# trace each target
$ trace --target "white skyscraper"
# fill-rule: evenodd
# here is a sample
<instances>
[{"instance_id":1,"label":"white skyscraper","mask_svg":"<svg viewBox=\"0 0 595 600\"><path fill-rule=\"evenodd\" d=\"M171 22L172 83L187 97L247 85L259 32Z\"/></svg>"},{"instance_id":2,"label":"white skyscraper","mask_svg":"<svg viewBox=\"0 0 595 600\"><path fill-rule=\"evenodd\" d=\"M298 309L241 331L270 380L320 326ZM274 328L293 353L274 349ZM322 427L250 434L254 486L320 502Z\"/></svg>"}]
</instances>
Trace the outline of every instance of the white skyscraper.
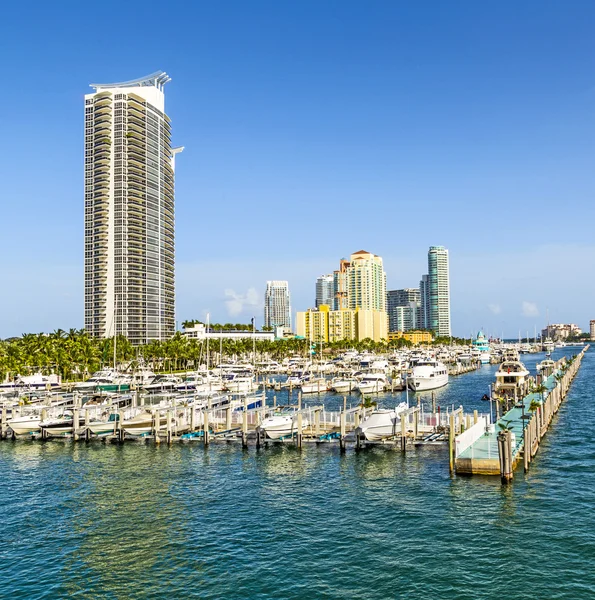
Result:
<instances>
[{"instance_id":1,"label":"white skyscraper","mask_svg":"<svg viewBox=\"0 0 595 600\"><path fill-rule=\"evenodd\" d=\"M322 305L326 305L332 308L334 303L334 279L333 275L320 275L316 281L316 290L315 307L317 308Z\"/></svg>"},{"instance_id":2,"label":"white skyscraper","mask_svg":"<svg viewBox=\"0 0 595 600\"><path fill-rule=\"evenodd\" d=\"M268 281L266 287L265 295L264 318L264 326L273 328L280 327L286 327L291 328L291 307L289 290L287 281Z\"/></svg>"},{"instance_id":3,"label":"white skyscraper","mask_svg":"<svg viewBox=\"0 0 595 600\"><path fill-rule=\"evenodd\" d=\"M175 332L174 249L174 156L183 148L172 148L169 117L164 113L164 85L171 79L161 71L143 78L120 83L90 85L96 91L85 96L85 327L92 336L111 337L116 333L127 336L134 345L170 338Z\"/></svg>"}]
</instances>

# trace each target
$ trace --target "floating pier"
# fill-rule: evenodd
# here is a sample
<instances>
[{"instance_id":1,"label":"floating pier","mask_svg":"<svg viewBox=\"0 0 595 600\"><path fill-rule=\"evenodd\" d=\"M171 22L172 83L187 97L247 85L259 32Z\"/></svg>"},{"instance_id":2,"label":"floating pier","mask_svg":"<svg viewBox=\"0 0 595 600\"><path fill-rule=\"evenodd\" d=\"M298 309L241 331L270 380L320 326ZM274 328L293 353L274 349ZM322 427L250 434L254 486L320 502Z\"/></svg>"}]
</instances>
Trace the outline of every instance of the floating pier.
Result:
<instances>
[{"instance_id":1,"label":"floating pier","mask_svg":"<svg viewBox=\"0 0 595 600\"><path fill-rule=\"evenodd\" d=\"M496 426L490 427L480 421L455 439L454 467L457 473L467 474L500 475L504 483L512 480L514 470L522 459L526 471L539 448L539 442L546 433L566 396L571 383L579 369L584 355L590 346L586 346L577 356L570 360L562 359L557 362L553 373L543 381L543 392L531 392L497 421Z\"/></svg>"}]
</instances>

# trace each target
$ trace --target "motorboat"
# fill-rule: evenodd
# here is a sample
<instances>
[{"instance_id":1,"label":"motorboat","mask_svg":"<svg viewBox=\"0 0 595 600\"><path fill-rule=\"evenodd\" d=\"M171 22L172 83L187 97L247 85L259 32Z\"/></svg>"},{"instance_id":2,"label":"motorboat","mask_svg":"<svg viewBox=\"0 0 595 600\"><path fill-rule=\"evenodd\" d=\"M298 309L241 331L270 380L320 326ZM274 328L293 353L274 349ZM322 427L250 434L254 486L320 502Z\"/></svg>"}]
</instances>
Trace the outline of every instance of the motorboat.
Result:
<instances>
[{"instance_id":1,"label":"motorboat","mask_svg":"<svg viewBox=\"0 0 595 600\"><path fill-rule=\"evenodd\" d=\"M125 433L134 436L138 436L150 434L152 432L154 423L153 414L147 411L143 411L132 418L122 422L122 428L124 429ZM160 428L166 424L166 415L160 415Z\"/></svg>"},{"instance_id":2,"label":"motorboat","mask_svg":"<svg viewBox=\"0 0 595 600\"><path fill-rule=\"evenodd\" d=\"M41 418L40 414L29 414L27 415L20 415L7 420L8 425L16 436L25 435L29 435L40 432L40 428Z\"/></svg>"},{"instance_id":3,"label":"motorboat","mask_svg":"<svg viewBox=\"0 0 595 600\"><path fill-rule=\"evenodd\" d=\"M94 373L86 382L78 383L73 387L75 391L85 392L94 391L128 391L133 381L132 376L121 373L114 369L106 368Z\"/></svg>"},{"instance_id":4,"label":"motorboat","mask_svg":"<svg viewBox=\"0 0 595 600\"><path fill-rule=\"evenodd\" d=\"M254 379L254 375L250 372L245 371L241 372L232 372L222 375L222 383L225 391L234 392L250 392L256 390L256 385Z\"/></svg>"},{"instance_id":5,"label":"motorboat","mask_svg":"<svg viewBox=\"0 0 595 600\"><path fill-rule=\"evenodd\" d=\"M61 380L59 376L54 374L44 375L39 372L32 375L24 376L18 376L12 381L0 384L0 392L30 390L49 390L59 388L61 384Z\"/></svg>"},{"instance_id":6,"label":"motorboat","mask_svg":"<svg viewBox=\"0 0 595 600\"><path fill-rule=\"evenodd\" d=\"M449 379L447 367L441 362L433 360L419 361L413 368L411 373L407 379L408 388L415 392L427 391L440 388L448 384Z\"/></svg>"},{"instance_id":7,"label":"motorboat","mask_svg":"<svg viewBox=\"0 0 595 600\"><path fill-rule=\"evenodd\" d=\"M260 429L265 433L268 438L275 440L290 436L292 436L297 433L297 412L281 412L277 413L264 419L260 425ZM310 422L304 417L302 419L302 428L308 427Z\"/></svg>"},{"instance_id":8,"label":"motorboat","mask_svg":"<svg viewBox=\"0 0 595 600\"><path fill-rule=\"evenodd\" d=\"M505 359L500 365L496 375L496 382L494 388L495 397L522 398L528 393L530 384L529 378L530 374L523 363L516 359Z\"/></svg>"},{"instance_id":9,"label":"motorboat","mask_svg":"<svg viewBox=\"0 0 595 600\"><path fill-rule=\"evenodd\" d=\"M329 389L334 392L339 393L351 393L358 389L358 382L355 378L351 377L338 377L333 379L332 379L329 385Z\"/></svg>"},{"instance_id":10,"label":"motorboat","mask_svg":"<svg viewBox=\"0 0 595 600\"><path fill-rule=\"evenodd\" d=\"M328 384L326 378L313 378L308 380L301 383L300 389L303 394L314 393L325 393L327 390L327 386Z\"/></svg>"},{"instance_id":11,"label":"motorboat","mask_svg":"<svg viewBox=\"0 0 595 600\"><path fill-rule=\"evenodd\" d=\"M119 414L115 413L111 413L107 420L94 420L90 421L87 427L94 435L106 435L113 434L116 432L119 419Z\"/></svg>"},{"instance_id":12,"label":"motorboat","mask_svg":"<svg viewBox=\"0 0 595 600\"><path fill-rule=\"evenodd\" d=\"M175 390L182 382L180 377L170 374L156 375L149 383L143 386L143 388L146 392L151 393Z\"/></svg>"},{"instance_id":13,"label":"motorboat","mask_svg":"<svg viewBox=\"0 0 595 600\"><path fill-rule=\"evenodd\" d=\"M369 416L365 417L361 424L356 430L356 434L362 435L367 441L380 441L394 436L400 433L400 414L408 409L407 404L403 402L393 409L375 409Z\"/></svg>"},{"instance_id":14,"label":"motorboat","mask_svg":"<svg viewBox=\"0 0 595 600\"><path fill-rule=\"evenodd\" d=\"M550 375L554 372L556 368L556 362L552 359L550 354L546 354L546 358L544 360L537 364L536 369L541 375L546 377Z\"/></svg>"},{"instance_id":15,"label":"motorboat","mask_svg":"<svg viewBox=\"0 0 595 600\"><path fill-rule=\"evenodd\" d=\"M384 392L388 385L388 381L386 375L382 373L367 373L362 376L357 385L359 392L363 394L372 393Z\"/></svg>"},{"instance_id":16,"label":"motorboat","mask_svg":"<svg viewBox=\"0 0 595 600\"><path fill-rule=\"evenodd\" d=\"M39 425L42 432L49 436L63 436L73 432L74 423L72 411L65 411L62 415L54 418L50 418L40 422ZM85 424L84 418L80 414L78 424L79 428L84 428Z\"/></svg>"}]
</instances>

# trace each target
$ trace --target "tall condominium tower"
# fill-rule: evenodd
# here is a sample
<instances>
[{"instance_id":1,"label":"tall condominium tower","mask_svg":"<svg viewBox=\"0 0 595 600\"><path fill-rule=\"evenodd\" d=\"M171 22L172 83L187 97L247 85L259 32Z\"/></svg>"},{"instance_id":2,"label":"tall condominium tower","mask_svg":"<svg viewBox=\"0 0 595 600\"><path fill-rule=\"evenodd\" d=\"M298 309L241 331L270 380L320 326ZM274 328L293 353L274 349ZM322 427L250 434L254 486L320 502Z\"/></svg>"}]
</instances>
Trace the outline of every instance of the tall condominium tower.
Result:
<instances>
[{"instance_id":1,"label":"tall condominium tower","mask_svg":"<svg viewBox=\"0 0 595 600\"><path fill-rule=\"evenodd\" d=\"M164 85L171 80L166 73L160 71L144 78L120 83L92 84L95 92L85 96L85 328L93 336L110 337L115 334L124 335L135 345L170 338L175 332L174 249L174 156L183 148L171 148L170 119L164 112Z\"/></svg>"},{"instance_id":2,"label":"tall condominium tower","mask_svg":"<svg viewBox=\"0 0 595 600\"><path fill-rule=\"evenodd\" d=\"M430 329L429 306L428 277L428 275L423 275L420 281L420 298L421 306L420 323L419 327L423 329Z\"/></svg>"},{"instance_id":3,"label":"tall condominium tower","mask_svg":"<svg viewBox=\"0 0 595 600\"><path fill-rule=\"evenodd\" d=\"M428 328L434 330L438 336L451 336L450 311L449 272L449 267L448 250L441 246L433 246L429 248L428 257L428 276L427 283L428 313L429 319Z\"/></svg>"},{"instance_id":4,"label":"tall condominium tower","mask_svg":"<svg viewBox=\"0 0 595 600\"><path fill-rule=\"evenodd\" d=\"M332 308L333 306L335 293L334 292L334 275L320 275L316 281L316 290L315 307L318 308L322 305L326 305Z\"/></svg>"},{"instance_id":5,"label":"tall condominium tower","mask_svg":"<svg viewBox=\"0 0 595 600\"><path fill-rule=\"evenodd\" d=\"M287 327L291 328L291 307L289 290L287 281L268 281L266 285L264 312L264 325L268 327Z\"/></svg>"},{"instance_id":6,"label":"tall condominium tower","mask_svg":"<svg viewBox=\"0 0 595 600\"><path fill-rule=\"evenodd\" d=\"M406 289L387 291L387 310L389 318L389 331L394 332L400 331L405 332L423 327L420 290L416 288L404 288Z\"/></svg>"},{"instance_id":7,"label":"tall condominium tower","mask_svg":"<svg viewBox=\"0 0 595 600\"><path fill-rule=\"evenodd\" d=\"M386 312L386 277L383 267L382 257L361 250L351 255L349 264L346 268L347 308L354 309L358 308L366 310L373 310Z\"/></svg>"},{"instance_id":8,"label":"tall condominium tower","mask_svg":"<svg viewBox=\"0 0 595 600\"><path fill-rule=\"evenodd\" d=\"M350 265L350 262L343 258L340 261L339 269L333 272L333 283L334 293L333 310L339 310L348 308L348 304L347 277L346 279L347 270Z\"/></svg>"}]
</instances>

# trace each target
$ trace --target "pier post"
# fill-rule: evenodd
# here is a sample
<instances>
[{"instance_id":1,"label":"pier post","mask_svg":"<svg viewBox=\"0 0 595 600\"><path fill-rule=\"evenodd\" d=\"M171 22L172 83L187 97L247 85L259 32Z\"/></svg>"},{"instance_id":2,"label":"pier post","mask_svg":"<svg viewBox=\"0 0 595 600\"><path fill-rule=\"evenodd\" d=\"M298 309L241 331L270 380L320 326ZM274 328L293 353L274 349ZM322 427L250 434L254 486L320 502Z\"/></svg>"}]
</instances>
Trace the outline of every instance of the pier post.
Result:
<instances>
[{"instance_id":1,"label":"pier post","mask_svg":"<svg viewBox=\"0 0 595 600\"><path fill-rule=\"evenodd\" d=\"M449 467L450 473L454 473L454 467L455 463L454 461L455 449L455 445L454 441L455 437L455 419L454 412L451 412L450 416L449 429Z\"/></svg>"},{"instance_id":2,"label":"pier post","mask_svg":"<svg viewBox=\"0 0 595 600\"><path fill-rule=\"evenodd\" d=\"M1 423L0 430L0 438L3 439L6 437L7 433L7 409L6 402L3 402L2 407Z\"/></svg>"},{"instance_id":3,"label":"pier post","mask_svg":"<svg viewBox=\"0 0 595 600\"><path fill-rule=\"evenodd\" d=\"M474 425L477 424L478 420L478 410L474 410L473 415Z\"/></svg>"},{"instance_id":4,"label":"pier post","mask_svg":"<svg viewBox=\"0 0 595 600\"><path fill-rule=\"evenodd\" d=\"M77 407L76 400L75 401L75 408L73 408L73 437L74 441L78 441L79 437L79 408Z\"/></svg>"},{"instance_id":5,"label":"pier post","mask_svg":"<svg viewBox=\"0 0 595 600\"><path fill-rule=\"evenodd\" d=\"M340 448L341 452L345 452L345 446L346 424L346 402L347 400L345 396L343 398L343 408L340 414Z\"/></svg>"},{"instance_id":6,"label":"pier post","mask_svg":"<svg viewBox=\"0 0 595 600\"><path fill-rule=\"evenodd\" d=\"M227 431L231 430L232 426L232 415L231 406L227 406L225 410L226 416L226 423L225 427Z\"/></svg>"},{"instance_id":7,"label":"pier post","mask_svg":"<svg viewBox=\"0 0 595 600\"><path fill-rule=\"evenodd\" d=\"M244 401L242 417L242 445L243 449L248 447L247 435L248 431L248 420L247 405L248 405L246 396L244 397Z\"/></svg>"},{"instance_id":8,"label":"pier post","mask_svg":"<svg viewBox=\"0 0 595 600\"><path fill-rule=\"evenodd\" d=\"M47 420L48 412L46 408L41 409L41 421L43 422ZM47 437L47 431L44 429L42 429L41 432L42 439L46 439ZM3 410L3 418L5 414L5 410Z\"/></svg>"},{"instance_id":9,"label":"pier post","mask_svg":"<svg viewBox=\"0 0 595 600\"><path fill-rule=\"evenodd\" d=\"M432 412L435 413L436 413L436 398L435 393L433 390L431 395L432 401Z\"/></svg>"},{"instance_id":10,"label":"pier post","mask_svg":"<svg viewBox=\"0 0 595 600\"><path fill-rule=\"evenodd\" d=\"M203 411L203 440L205 447L209 445L210 440L209 439L209 407ZM210 405L210 399L209 402Z\"/></svg>"},{"instance_id":11,"label":"pier post","mask_svg":"<svg viewBox=\"0 0 595 600\"><path fill-rule=\"evenodd\" d=\"M190 408L190 428L191 432L194 432L196 428L196 408L194 404L194 402Z\"/></svg>"},{"instance_id":12,"label":"pier post","mask_svg":"<svg viewBox=\"0 0 595 600\"><path fill-rule=\"evenodd\" d=\"M401 423L401 451L404 452L406 451L406 430L407 426L406 419L408 420L408 412L407 414L401 413L400 419Z\"/></svg>"},{"instance_id":13,"label":"pier post","mask_svg":"<svg viewBox=\"0 0 595 600\"><path fill-rule=\"evenodd\" d=\"M512 440L510 431L506 430L507 431L501 431L498 435L498 446L500 466L501 476L501 480L503 484L508 484L513 480L512 457Z\"/></svg>"},{"instance_id":14,"label":"pier post","mask_svg":"<svg viewBox=\"0 0 595 600\"><path fill-rule=\"evenodd\" d=\"M171 417L172 417L171 409L166 410L166 438L167 444L171 444L172 440L172 421Z\"/></svg>"},{"instance_id":15,"label":"pier post","mask_svg":"<svg viewBox=\"0 0 595 600\"><path fill-rule=\"evenodd\" d=\"M277 402L277 398L275 394L273 397L273 410L276 410Z\"/></svg>"},{"instance_id":16,"label":"pier post","mask_svg":"<svg viewBox=\"0 0 595 600\"><path fill-rule=\"evenodd\" d=\"M160 428L160 417L159 410L153 410L152 416L154 440L156 444L160 444L159 430Z\"/></svg>"},{"instance_id":17,"label":"pier post","mask_svg":"<svg viewBox=\"0 0 595 600\"><path fill-rule=\"evenodd\" d=\"M89 424L90 420L89 415L89 410L87 407L85 410L85 420L84 418L85 430L84 434L85 438L85 441L88 441L90 438L90 433Z\"/></svg>"},{"instance_id":18,"label":"pier post","mask_svg":"<svg viewBox=\"0 0 595 600\"><path fill-rule=\"evenodd\" d=\"M117 418L118 438L119 442L124 442L125 436L125 431L123 427L124 414L123 410L119 410L117 413Z\"/></svg>"},{"instance_id":19,"label":"pier post","mask_svg":"<svg viewBox=\"0 0 595 600\"><path fill-rule=\"evenodd\" d=\"M302 400L301 396L301 392L299 392L298 397L298 404L297 423L297 427L296 444L298 448L302 448L302 430L303 420L301 410L301 405L302 407L301 400Z\"/></svg>"},{"instance_id":20,"label":"pier post","mask_svg":"<svg viewBox=\"0 0 595 600\"><path fill-rule=\"evenodd\" d=\"M314 412L314 424L316 438L320 436L320 410L318 407Z\"/></svg>"}]
</instances>

